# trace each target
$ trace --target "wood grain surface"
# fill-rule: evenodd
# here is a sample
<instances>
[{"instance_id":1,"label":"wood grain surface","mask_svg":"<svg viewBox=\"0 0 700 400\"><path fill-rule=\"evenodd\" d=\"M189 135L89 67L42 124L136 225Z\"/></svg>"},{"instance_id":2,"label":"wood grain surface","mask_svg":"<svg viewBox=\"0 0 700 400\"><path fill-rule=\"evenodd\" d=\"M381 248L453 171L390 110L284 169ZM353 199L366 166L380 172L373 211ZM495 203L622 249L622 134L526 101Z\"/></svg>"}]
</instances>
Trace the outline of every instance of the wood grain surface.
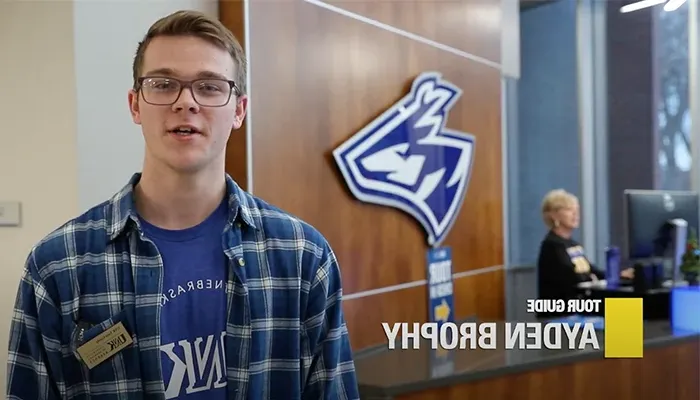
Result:
<instances>
[{"instance_id":1,"label":"wood grain surface","mask_svg":"<svg viewBox=\"0 0 700 400\"><path fill-rule=\"evenodd\" d=\"M511 400L580 400L603 399L628 400L696 400L700 398L700 343L694 342L646 350L643 359L608 359L583 362L486 380L397 397L396 400L462 400L466 399Z\"/></svg>"}]
</instances>

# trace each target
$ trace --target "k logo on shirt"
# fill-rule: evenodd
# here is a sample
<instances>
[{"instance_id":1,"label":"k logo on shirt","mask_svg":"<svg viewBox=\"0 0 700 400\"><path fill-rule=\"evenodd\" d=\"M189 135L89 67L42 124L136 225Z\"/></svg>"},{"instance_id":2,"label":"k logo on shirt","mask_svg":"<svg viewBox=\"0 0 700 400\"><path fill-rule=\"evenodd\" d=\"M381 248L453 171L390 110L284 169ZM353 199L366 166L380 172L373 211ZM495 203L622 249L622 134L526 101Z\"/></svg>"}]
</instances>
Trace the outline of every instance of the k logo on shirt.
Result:
<instances>
[{"instance_id":1,"label":"k logo on shirt","mask_svg":"<svg viewBox=\"0 0 700 400\"><path fill-rule=\"evenodd\" d=\"M226 378L226 364L224 348L225 332L221 332L218 339L213 335L197 338L192 342L188 340L181 340L176 343L165 344L160 347L161 352L167 356L172 363L172 371L169 377L164 377L166 388L165 399L173 399L184 394L190 394L225 387L227 383Z\"/></svg>"}]
</instances>

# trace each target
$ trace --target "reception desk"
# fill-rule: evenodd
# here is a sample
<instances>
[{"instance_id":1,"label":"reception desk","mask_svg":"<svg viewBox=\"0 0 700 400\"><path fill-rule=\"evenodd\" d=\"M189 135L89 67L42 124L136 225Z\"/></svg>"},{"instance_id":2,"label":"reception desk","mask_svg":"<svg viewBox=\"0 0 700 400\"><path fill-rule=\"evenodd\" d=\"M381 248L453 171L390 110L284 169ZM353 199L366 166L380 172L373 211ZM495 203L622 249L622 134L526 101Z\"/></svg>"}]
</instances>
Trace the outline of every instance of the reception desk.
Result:
<instances>
[{"instance_id":1,"label":"reception desk","mask_svg":"<svg viewBox=\"0 0 700 400\"><path fill-rule=\"evenodd\" d=\"M588 400L600 398L622 400L700 400L700 333L672 332L667 321L649 321L644 324L644 357L640 359L603 359L604 334L601 330L597 332L601 350L459 350L445 351L439 354L423 345L419 350L378 350L356 357L356 365L362 400L452 400L562 400Z\"/></svg>"}]
</instances>

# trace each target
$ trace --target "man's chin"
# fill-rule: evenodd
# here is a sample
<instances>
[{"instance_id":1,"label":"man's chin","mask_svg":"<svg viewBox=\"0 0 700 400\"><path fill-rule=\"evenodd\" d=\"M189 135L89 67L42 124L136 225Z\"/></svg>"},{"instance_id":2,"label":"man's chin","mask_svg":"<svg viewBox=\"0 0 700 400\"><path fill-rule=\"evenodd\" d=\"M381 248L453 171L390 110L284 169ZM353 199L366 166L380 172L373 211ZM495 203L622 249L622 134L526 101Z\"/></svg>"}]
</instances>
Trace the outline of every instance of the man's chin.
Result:
<instances>
[{"instance_id":1,"label":"man's chin","mask_svg":"<svg viewBox=\"0 0 700 400\"><path fill-rule=\"evenodd\" d=\"M180 159L174 161L170 163L170 168L174 171L181 174L194 174L199 172L205 169L208 164L204 160L196 159Z\"/></svg>"}]
</instances>

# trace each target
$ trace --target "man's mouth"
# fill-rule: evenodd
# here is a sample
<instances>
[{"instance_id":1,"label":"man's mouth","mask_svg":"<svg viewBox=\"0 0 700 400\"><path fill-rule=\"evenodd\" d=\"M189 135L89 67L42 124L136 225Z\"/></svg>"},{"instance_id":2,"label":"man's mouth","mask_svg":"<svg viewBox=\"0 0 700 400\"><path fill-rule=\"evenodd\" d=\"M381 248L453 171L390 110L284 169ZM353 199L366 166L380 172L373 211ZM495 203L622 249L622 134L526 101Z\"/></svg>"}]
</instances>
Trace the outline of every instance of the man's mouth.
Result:
<instances>
[{"instance_id":1,"label":"man's mouth","mask_svg":"<svg viewBox=\"0 0 700 400\"><path fill-rule=\"evenodd\" d=\"M196 129L192 127L187 126L183 126L181 127L177 127L168 131L170 133L175 134L181 136L187 136L195 134L200 134L201 132Z\"/></svg>"}]
</instances>

